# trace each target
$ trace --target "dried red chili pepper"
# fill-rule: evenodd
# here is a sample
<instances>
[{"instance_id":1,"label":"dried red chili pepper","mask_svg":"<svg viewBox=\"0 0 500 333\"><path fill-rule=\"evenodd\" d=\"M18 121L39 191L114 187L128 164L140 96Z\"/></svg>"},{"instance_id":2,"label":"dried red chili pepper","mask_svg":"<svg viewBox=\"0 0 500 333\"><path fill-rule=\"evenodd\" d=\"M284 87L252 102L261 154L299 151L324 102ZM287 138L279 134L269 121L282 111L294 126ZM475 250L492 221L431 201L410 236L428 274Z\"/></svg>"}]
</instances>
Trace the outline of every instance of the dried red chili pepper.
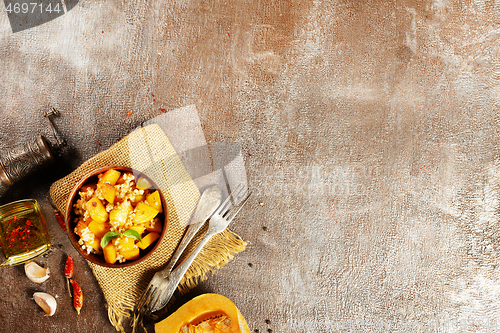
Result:
<instances>
[{"instance_id":1,"label":"dried red chili pepper","mask_svg":"<svg viewBox=\"0 0 500 333\"><path fill-rule=\"evenodd\" d=\"M70 282L73 288L74 302L74 306L78 314L79 314L83 304L83 295L82 290L76 281L72 279L70 279Z\"/></svg>"},{"instance_id":2,"label":"dried red chili pepper","mask_svg":"<svg viewBox=\"0 0 500 333\"><path fill-rule=\"evenodd\" d=\"M74 270L74 265L72 257L68 255L68 257L67 257L64 269L64 272L65 278L66 276L68 291L71 298L72 294L71 296L70 285L70 280L73 276Z\"/></svg>"},{"instance_id":3,"label":"dried red chili pepper","mask_svg":"<svg viewBox=\"0 0 500 333\"><path fill-rule=\"evenodd\" d=\"M64 222L64 217L51 200L50 200L48 196L47 199L50 204L54 210L54 212L56 219L58 223L64 231L66 231L65 220Z\"/></svg>"}]
</instances>

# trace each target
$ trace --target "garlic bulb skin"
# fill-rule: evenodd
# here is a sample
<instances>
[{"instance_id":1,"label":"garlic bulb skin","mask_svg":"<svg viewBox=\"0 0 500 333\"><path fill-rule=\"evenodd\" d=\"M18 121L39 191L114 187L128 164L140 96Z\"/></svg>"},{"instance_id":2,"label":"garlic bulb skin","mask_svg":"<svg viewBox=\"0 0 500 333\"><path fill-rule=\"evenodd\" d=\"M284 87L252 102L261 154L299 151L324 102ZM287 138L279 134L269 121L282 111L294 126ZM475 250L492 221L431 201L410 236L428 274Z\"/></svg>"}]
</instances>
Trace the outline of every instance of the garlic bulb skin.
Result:
<instances>
[{"instance_id":1,"label":"garlic bulb skin","mask_svg":"<svg viewBox=\"0 0 500 333\"><path fill-rule=\"evenodd\" d=\"M55 299L52 295L45 293L41 292L37 292L33 294L33 297L36 303L42 308L45 313L45 316L52 316L55 312L57 307L57 303Z\"/></svg>"},{"instance_id":2,"label":"garlic bulb skin","mask_svg":"<svg viewBox=\"0 0 500 333\"><path fill-rule=\"evenodd\" d=\"M25 272L28 278L32 281L36 283L41 283L45 281L49 278L49 274L50 272L48 268L44 268L40 266L34 262L30 262L25 264Z\"/></svg>"}]
</instances>

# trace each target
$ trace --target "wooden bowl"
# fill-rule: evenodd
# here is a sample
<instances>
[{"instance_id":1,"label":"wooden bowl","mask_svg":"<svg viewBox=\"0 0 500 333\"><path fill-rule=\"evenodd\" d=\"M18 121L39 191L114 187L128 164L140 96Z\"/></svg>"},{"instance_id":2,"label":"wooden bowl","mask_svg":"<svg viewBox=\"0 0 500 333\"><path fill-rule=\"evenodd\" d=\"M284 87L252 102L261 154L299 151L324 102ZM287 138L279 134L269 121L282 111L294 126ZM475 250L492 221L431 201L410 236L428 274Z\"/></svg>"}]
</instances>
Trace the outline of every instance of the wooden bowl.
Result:
<instances>
[{"instance_id":1,"label":"wooden bowl","mask_svg":"<svg viewBox=\"0 0 500 333\"><path fill-rule=\"evenodd\" d=\"M167 206L163 194L152 180L144 174L138 171L127 167L117 166L110 166L97 169L86 175L76 184L69 197L66 210L66 218L65 223L66 231L70 239L72 244L75 248L84 258L93 263L102 266L113 268L128 267L140 263L149 257L157 248L164 237L167 227L168 217ZM141 251L139 258L134 260L128 260L123 263L116 262L115 264L111 264L105 261L103 253L99 254L87 253L78 242L80 237L74 231L75 226L76 226L74 210L73 206L79 198L78 192L84 185L91 184L96 184L98 180L98 175L110 169L114 169L121 172L129 172L134 174L136 181L141 177L146 178L152 186L151 189L157 189L160 195L163 211L156 216L160 218L162 225L162 231L158 240L146 249Z\"/></svg>"}]
</instances>

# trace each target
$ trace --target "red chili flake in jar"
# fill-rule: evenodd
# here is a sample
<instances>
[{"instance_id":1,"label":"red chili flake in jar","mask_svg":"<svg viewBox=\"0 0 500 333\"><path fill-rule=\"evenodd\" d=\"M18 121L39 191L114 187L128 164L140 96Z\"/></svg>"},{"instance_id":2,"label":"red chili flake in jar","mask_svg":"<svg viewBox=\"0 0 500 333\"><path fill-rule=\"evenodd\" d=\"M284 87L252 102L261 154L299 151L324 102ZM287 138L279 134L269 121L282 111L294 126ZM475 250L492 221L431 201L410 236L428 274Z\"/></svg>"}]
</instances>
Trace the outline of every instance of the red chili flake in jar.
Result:
<instances>
[{"instance_id":1,"label":"red chili flake in jar","mask_svg":"<svg viewBox=\"0 0 500 333\"><path fill-rule=\"evenodd\" d=\"M13 208L20 212L19 215L15 213L9 216L3 217L0 221L4 228L0 233L0 246L5 256L11 265L23 262L33 257L42 245L47 247L47 232L46 228L41 234L37 225L44 222L37 205L33 207L26 202L23 202L22 206ZM27 253L28 257L24 254Z\"/></svg>"}]
</instances>

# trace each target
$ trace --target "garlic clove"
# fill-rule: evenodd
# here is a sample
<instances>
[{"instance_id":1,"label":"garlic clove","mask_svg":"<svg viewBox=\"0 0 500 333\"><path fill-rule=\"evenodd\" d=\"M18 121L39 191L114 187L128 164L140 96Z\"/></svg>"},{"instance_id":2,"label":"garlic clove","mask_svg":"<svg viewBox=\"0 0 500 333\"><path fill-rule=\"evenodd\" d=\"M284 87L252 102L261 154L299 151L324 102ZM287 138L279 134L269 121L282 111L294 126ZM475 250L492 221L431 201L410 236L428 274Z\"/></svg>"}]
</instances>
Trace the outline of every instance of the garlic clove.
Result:
<instances>
[{"instance_id":1,"label":"garlic clove","mask_svg":"<svg viewBox=\"0 0 500 333\"><path fill-rule=\"evenodd\" d=\"M25 264L25 272L28 278L32 281L36 283L41 283L45 281L49 278L49 274L50 272L48 268L44 268L40 266L34 262L30 262Z\"/></svg>"},{"instance_id":2,"label":"garlic clove","mask_svg":"<svg viewBox=\"0 0 500 333\"><path fill-rule=\"evenodd\" d=\"M41 292L37 292L33 294L33 297L36 303L42 308L45 313L45 316L52 316L55 312L57 307L57 303L55 299L52 295L45 293Z\"/></svg>"}]
</instances>

